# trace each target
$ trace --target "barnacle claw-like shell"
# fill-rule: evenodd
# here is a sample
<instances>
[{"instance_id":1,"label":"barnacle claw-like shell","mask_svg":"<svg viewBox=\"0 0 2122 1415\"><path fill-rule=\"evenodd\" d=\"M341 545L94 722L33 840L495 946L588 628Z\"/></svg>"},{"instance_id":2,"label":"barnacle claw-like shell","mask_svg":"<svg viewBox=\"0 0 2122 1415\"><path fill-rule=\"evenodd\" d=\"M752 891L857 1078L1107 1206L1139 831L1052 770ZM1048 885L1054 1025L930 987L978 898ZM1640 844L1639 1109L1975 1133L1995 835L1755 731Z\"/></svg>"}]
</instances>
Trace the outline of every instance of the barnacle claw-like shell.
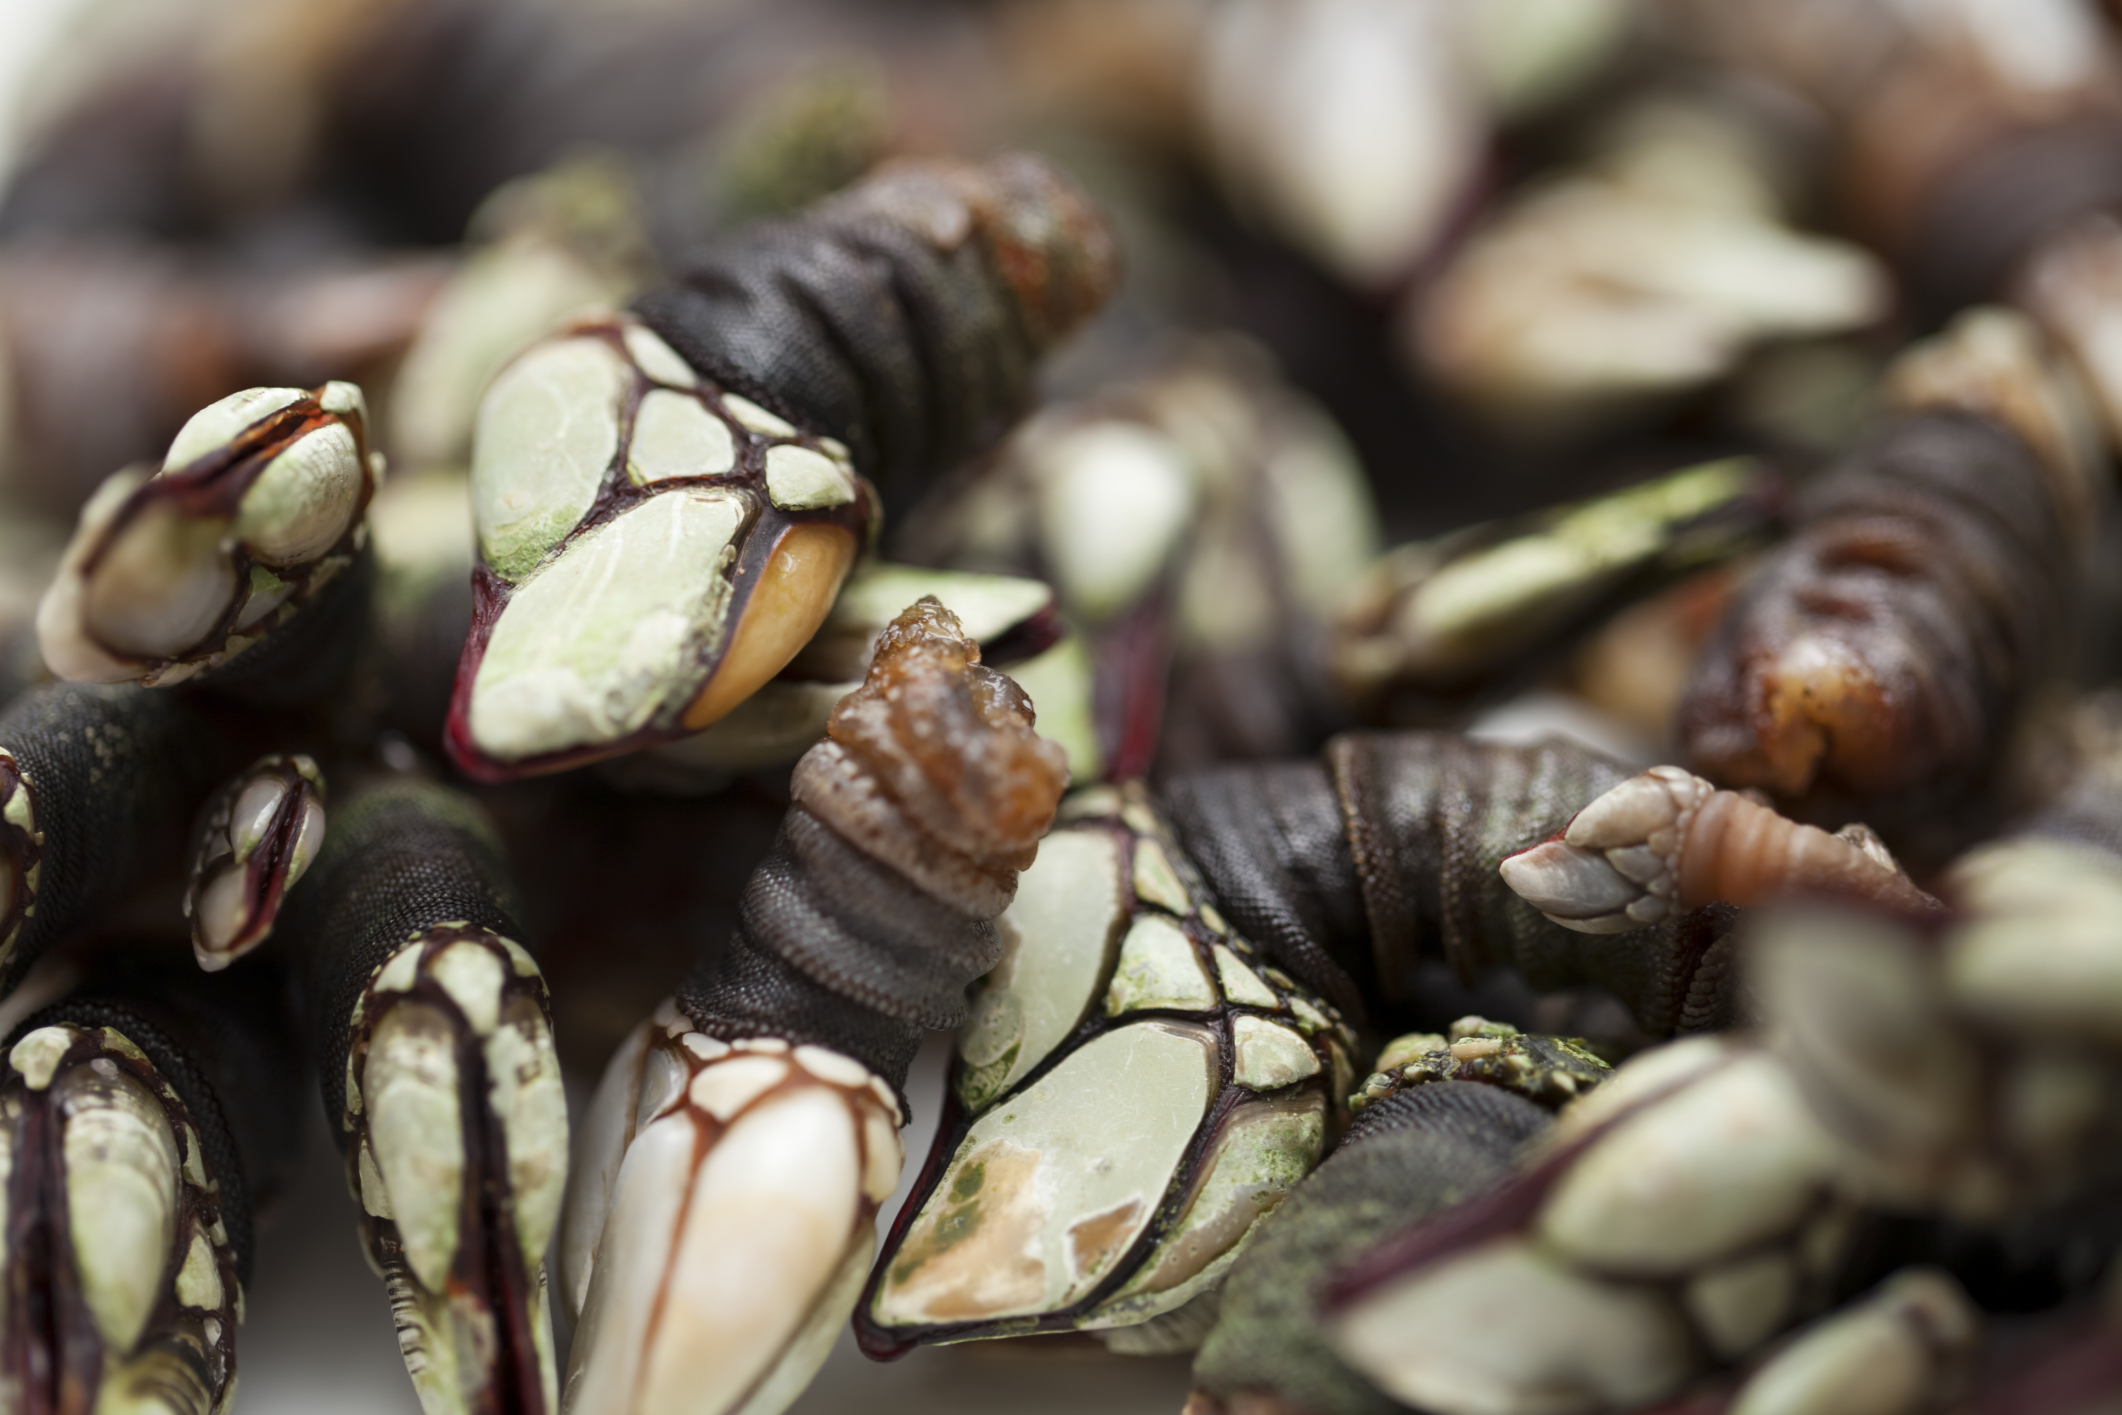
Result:
<instances>
[{"instance_id":1,"label":"barnacle claw-like shell","mask_svg":"<svg viewBox=\"0 0 2122 1415\"><path fill-rule=\"evenodd\" d=\"M676 284L643 297L636 317L583 320L523 354L495 380L480 413L471 474L481 555L479 608L465 646L445 741L461 767L487 781L552 770L695 733L722 718L782 670L822 623L875 524L881 497L904 499L1023 407L1037 358L1102 300L1114 275L1111 239L1079 191L1041 161L1008 158L979 167L921 162L891 168L783 225L759 226L714 251ZM845 248L845 260L818 259L816 250Z\"/></svg>"},{"instance_id":2,"label":"barnacle claw-like shell","mask_svg":"<svg viewBox=\"0 0 2122 1415\"><path fill-rule=\"evenodd\" d=\"M1708 1355L1731 1361L1756 1348L1821 1301L1850 1247L1849 1201L1837 1195L1837 1148L1809 1111L1791 1071L1773 1054L1720 1038L1702 1038L1647 1052L1578 1104L1524 1156L1515 1179L1453 1214L1420 1222L1367 1251L1336 1279L1327 1296L1328 1336L1341 1355L1397 1400L1457 1415L1584 1411L1644 1404L1669 1396L1704 1368Z\"/></svg>"},{"instance_id":3,"label":"barnacle claw-like shell","mask_svg":"<svg viewBox=\"0 0 2122 1415\"><path fill-rule=\"evenodd\" d=\"M688 1029L672 1004L624 1044L599 1088L561 1239L563 1293L581 1321L567 1384L566 1409L593 1413L662 1410L778 1410L809 1382L837 1334L873 1250L875 1211L896 1185L902 1159L899 1105L888 1086L854 1059L825 1048L762 1038L731 1044Z\"/></svg>"},{"instance_id":4,"label":"barnacle claw-like shell","mask_svg":"<svg viewBox=\"0 0 2122 1415\"><path fill-rule=\"evenodd\" d=\"M325 830L324 779L314 760L306 756L273 754L262 758L223 786L205 808L197 827L182 911L192 920L193 949L201 967L211 972L224 968L268 938L286 890L299 880L321 848Z\"/></svg>"},{"instance_id":5,"label":"barnacle claw-like shell","mask_svg":"<svg viewBox=\"0 0 2122 1415\"><path fill-rule=\"evenodd\" d=\"M0 1076L0 1178L7 1214L4 1303L0 1303L0 1373L17 1408L180 1411L218 1409L234 1385L235 1331L241 1311L237 1258L224 1219L225 1183L236 1177L210 1171L193 1114L147 1054L114 1028L63 1021L36 1027L14 1041Z\"/></svg>"},{"instance_id":6,"label":"barnacle claw-like shell","mask_svg":"<svg viewBox=\"0 0 2122 1415\"><path fill-rule=\"evenodd\" d=\"M1007 952L984 983L960 1037L953 1084L960 1114L939 1133L935 1159L892 1236L858 1315L858 1335L870 1351L1028 1329L1121 1329L1170 1318L1216 1290L1258 1220L1320 1159L1350 1083L1351 1034L1326 1004L1274 967L1223 922L1144 791L1095 786L1071 799L999 922Z\"/></svg>"},{"instance_id":7,"label":"barnacle claw-like shell","mask_svg":"<svg viewBox=\"0 0 2122 1415\"><path fill-rule=\"evenodd\" d=\"M89 502L36 618L40 648L56 676L77 681L171 684L219 667L277 633L346 572L364 546L362 516L381 476L381 457L368 449L366 406L358 386L334 381L313 390L253 387L200 410L180 431L159 471L135 468L115 474Z\"/></svg>"},{"instance_id":8,"label":"barnacle claw-like shell","mask_svg":"<svg viewBox=\"0 0 2122 1415\"><path fill-rule=\"evenodd\" d=\"M354 1008L349 1043L344 1128L349 1184L361 1202L363 1239L392 1296L403 1354L424 1408L433 1414L494 1408L551 1410L557 1402L544 1259L559 1213L567 1170L567 1112L538 969L521 947L484 929L443 925L414 938L380 967Z\"/></svg>"}]
</instances>

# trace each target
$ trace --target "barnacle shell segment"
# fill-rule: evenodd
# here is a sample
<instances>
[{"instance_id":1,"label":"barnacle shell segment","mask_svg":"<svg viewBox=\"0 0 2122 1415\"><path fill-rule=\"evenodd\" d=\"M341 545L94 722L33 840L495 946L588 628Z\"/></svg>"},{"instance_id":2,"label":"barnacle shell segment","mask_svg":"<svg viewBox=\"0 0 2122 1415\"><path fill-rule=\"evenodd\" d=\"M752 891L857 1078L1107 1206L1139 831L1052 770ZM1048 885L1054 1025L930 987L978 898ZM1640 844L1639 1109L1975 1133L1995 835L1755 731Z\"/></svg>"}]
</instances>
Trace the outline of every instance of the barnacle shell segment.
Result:
<instances>
[{"instance_id":1,"label":"barnacle shell segment","mask_svg":"<svg viewBox=\"0 0 2122 1415\"><path fill-rule=\"evenodd\" d=\"M347 570L364 544L363 515L381 477L382 458L369 449L365 401L356 385L334 382L315 389L246 389L202 410L179 432L161 469L131 468L116 474L91 498L37 615L38 642L54 674L73 681L171 683L214 669L271 636Z\"/></svg>"},{"instance_id":2,"label":"barnacle shell segment","mask_svg":"<svg viewBox=\"0 0 2122 1415\"><path fill-rule=\"evenodd\" d=\"M224 968L267 939L286 891L300 879L321 848L325 827L325 781L314 760L305 755L272 754L259 760L216 791L202 811L195 830L183 910L191 922L195 957L207 972Z\"/></svg>"},{"instance_id":3,"label":"barnacle shell segment","mask_svg":"<svg viewBox=\"0 0 2122 1415\"><path fill-rule=\"evenodd\" d=\"M777 676L699 733L650 749L611 769L632 780L675 791L718 788L730 773L795 759L820 738L838 702L860 686L876 646L893 619L923 597L934 596L958 618L967 636L981 644L983 665L1006 671L1035 701L1041 734L1060 743L1069 754L1070 775L1080 780L1097 775L1096 744L1088 726L1092 681L1083 645L1061 620L1051 586L1021 577L929 569L869 559L852 571L824 622Z\"/></svg>"},{"instance_id":4,"label":"barnacle shell segment","mask_svg":"<svg viewBox=\"0 0 2122 1415\"><path fill-rule=\"evenodd\" d=\"M1731 1360L1753 1349L1824 1300L1850 1242L1849 1201L1836 1193L1835 1148L1806 1105L1791 1073L1775 1055L1731 1040L1704 1038L1671 1044L1630 1063L1574 1108L1521 1160L1518 1175L1447 1222L1425 1221L1376 1246L1336 1279L1328 1295L1329 1337L1340 1355L1396 1399L1425 1408L1460 1411L1586 1411L1639 1405L1669 1396L1703 1370L1706 1352Z\"/></svg>"},{"instance_id":5,"label":"barnacle shell segment","mask_svg":"<svg viewBox=\"0 0 2122 1415\"><path fill-rule=\"evenodd\" d=\"M858 1061L822 1047L761 1038L729 1043L692 1031L668 1003L622 1045L600 1084L561 1238L563 1288L580 1321L567 1383L566 1410L592 1415L669 1410L774 1412L787 1406L821 1366L872 1256L876 1208L893 1191L902 1163L898 1104L887 1086Z\"/></svg>"},{"instance_id":6,"label":"barnacle shell segment","mask_svg":"<svg viewBox=\"0 0 2122 1415\"><path fill-rule=\"evenodd\" d=\"M192 1113L155 1064L133 1042L113 1028L57 1021L14 1038L0 1076L0 1188L5 1194L7 1300L0 1313L12 1400L27 1409L220 1409L235 1384L234 1343L241 1307L237 1260L222 1213L222 1177L209 1170Z\"/></svg>"},{"instance_id":7,"label":"barnacle shell segment","mask_svg":"<svg viewBox=\"0 0 2122 1415\"><path fill-rule=\"evenodd\" d=\"M541 975L531 957L513 941L465 924L441 924L417 934L376 969L350 1015L343 1128L349 1187L360 1200L363 1240L392 1297L403 1355L424 1407L431 1411L470 1410L492 1401L519 1408L551 1410L558 1401L544 1259L559 1217L567 1176L568 1120Z\"/></svg>"},{"instance_id":8,"label":"barnacle shell segment","mask_svg":"<svg viewBox=\"0 0 2122 1415\"><path fill-rule=\"evenodd\" d=\"M877 1266L857 1317L858 1336L873 1353L930 1341L1070 1328L1099 1329L1136 1325L1175 1311L1219 1284L1256 1223L1313 1167L1342 1118L1352 1037L1324 1005L1264 966L1249 944L1216 921L1195 873L1140 786L1091 788L1070 799L998 922L1005 956L983 982L959 1039L952 1083L954 1113L940 1132L929 1178L908 1205Z\"/></svg>"},{"instance_id":9,"label":"barnacle shell segment","mask_svg":"<svg viewBox=\"0 0 2122 1415\"><path fill-rule=\"evenodd\" d=\"M479 606L462 661L446 739L459 764L484 780L555 769L698 731L730 712L781 670L824 621L868 533L871 499L839 443L795 431L762 433L709 381L670 385L672 351L631 319L586 320L523 353L494 383L481 412L471 480L480 551Z\"/></svg>"}]
</instances>

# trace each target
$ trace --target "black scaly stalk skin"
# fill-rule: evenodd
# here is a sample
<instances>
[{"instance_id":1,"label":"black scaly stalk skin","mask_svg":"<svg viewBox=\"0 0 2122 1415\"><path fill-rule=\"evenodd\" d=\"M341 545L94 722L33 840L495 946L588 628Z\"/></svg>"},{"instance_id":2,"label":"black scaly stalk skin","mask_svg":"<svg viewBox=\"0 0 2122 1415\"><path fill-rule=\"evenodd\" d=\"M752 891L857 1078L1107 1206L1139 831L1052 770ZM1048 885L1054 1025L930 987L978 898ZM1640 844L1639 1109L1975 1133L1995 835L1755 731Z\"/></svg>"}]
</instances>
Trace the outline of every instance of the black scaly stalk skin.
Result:
<instances>
[{"instance_id":1,"label":"black scaly stalk skin","mask_svg":"<svg viewBox=\"0 0 2122 1415\"><path fill-rule=\"evenodd\" d=\"M814 431L838 438L880 491L888 514L904 510L932 480L995 435L1030 402L1036 360L1103 300L1114 279L1114 247L1107 229L1073 185L1041 159L1019 155L979 167L911 163L882 173L787 220L751 225L682 266L676 283L642 296L635 313L701 373Z\"/></svg>"},{"instance_id":2,"label":"black scaly stalk skin","mask_svg":"<svg viewBox=\"0 0 2122 1415\"><path fill-rule=\"evenodd\" d=\"M741 900L738 925L726 945L706 955L680 988L677 1003L702 1033L726 1040L775 1035L796 1044L813 1043L855 1058L894 1087L904 1110L907 1071L926 1031L959 1027L966 1015L965 986L999 962L1002 947L992 920L972 917L918 888L856 847L802 805L792 806L767 857L756 868Z\"/></svg>"},{"instance_id":3,"label":"black scaly stalk skin","mask_svg":"<svg viewBox=\"0 0 2122 1415\"><path fill-rule=\"evenodd\" d=\"M1218 1321L1194 1361L1196 1399L1187 1410L1221 1414L1246 1398L1263 1396L1307 1415L1383 1415L1403 1409L1334 1355L1320 1327L1319 1303L1327 1282L1341 1266L1420 1217L1487 1190L1509 1176L1514 1154L1549 1125L1549 1112L1515 1093L1479 1082L1451 1081L1413 1087L1369 1108L1356 1120L1335 1152L1265 1219L1224 1283Z\"/></svg>"},{"instance_id":4,"label":"black scaly stalk skin","mask_svg":"<svg viewBox=\"0 0 2122 1415\"><path fill-rule=\"evenodd\" d=\"M298 890L291 892L277 931L296 952L300 997L329 1127L342 1150L349 1141L338 1121L345 1111L351 1015L375 971L415 936L445 923L464 924L522 942L520 891L510 875L498 837L483 810L461 793L430 783L403 779L376 786L332 812L325 845Z\"/></svg>"},{"instance_id":5,"label":"black scaly stalk skin","mask_svg":"<svg viewBox=\"0 0 2122 1415\"><path fill-rule=\"evenodd\" d=\"M56 683L25 692L0 713L0 870L10 871L9 900L0 900L0 997L13 990L40 955L140 881L159 859L180 853L194 811L210 789L244 764L236 731L187 693Z\"/></svg>"},{"instance_id":6,"label":"black scaly stalk skin","mask_svg":"<svg viewBox=\"0 0 2122 1415\"><path fill-rule=\"evenodd\" d=\"M1560 739L1523 747L1481 742L1450 734L1356 732L1333 738L1318 761L1230 766L1176 778L1163 793L1174 829L1233 925L1290 973L1348 1013L1388 1027L1416 997L1416 964L1428 957L1442 958L1469 984L1492 969L1509 968L1539 991L1594 984L1613 992L1652 1036L1719 1027L1731 1021L1735 983L1726 938L1737 911L1718 904L1624 936L1591 936L1550 922L1508 888L1497 869L1503 859L1562 831L1576 811L1633 774L1623 763Z\"/></svg>"}]
</instances>

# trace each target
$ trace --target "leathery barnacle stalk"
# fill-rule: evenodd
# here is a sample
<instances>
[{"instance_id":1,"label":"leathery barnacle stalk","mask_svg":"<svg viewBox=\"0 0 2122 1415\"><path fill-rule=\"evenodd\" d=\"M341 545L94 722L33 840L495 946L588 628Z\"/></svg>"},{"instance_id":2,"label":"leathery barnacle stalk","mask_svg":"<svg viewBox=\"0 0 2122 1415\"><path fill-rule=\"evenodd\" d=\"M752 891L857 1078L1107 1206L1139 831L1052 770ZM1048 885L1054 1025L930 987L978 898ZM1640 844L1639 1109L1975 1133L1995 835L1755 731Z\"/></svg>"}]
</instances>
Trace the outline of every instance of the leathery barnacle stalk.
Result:
<instances>
[{"instance_id":1,"label":"leathery barnacle stalk","mask_svg":"<svg viewBox=\"0 0 2122 1415\"><path fill-rule=\"evenodd\" d=\"M235 982L205 979L158 940L98 958L74 995L28 1019L9 1039L0 1079L0 1185L7 1219L0 1277L0 1404L28 1415L120 1410L141 1415L203 1415L227 1410L235 1390L236 1338L250 1262L253 1205L285 1181L299 1147L299 1045L283 1011L284 979L269 969Z\"/></svg>"},{"instance_id":2,"label":"leathery barnacle stalk","mask_svg":"<svg viewBox=\"0 0 2122 1415\"><path fill-rule=\"evenodd\" d=\"M325 831L325 780L315 761L305 754L266 755L221 786L209 800L196 825L182 908L191 925L193 951L202 969L218 972L268 938L287 890L303 875L321 847Z\"/></svg>"},{"instance_id":3,"label":"leathery barnacle stalk","mask_svg":"<svg viewBox=\"0 0 2122 1415\"><path fill-rule=\"evenodd\" d=\"M1116 1350L1181 1350L1196 1343L1219 1286L1257 1223L1312 1169L1344 1122L1356 1038L1335 1008L1292 978L1228 925L1145 791L1134 783L1090 788L1071 796L999 923L1005 954L983 983L958 1040L950 1106L931 1161L891 1236L857 1318L858 1337L872 1354L892 1354L919 1343L1067 1328L1107 1331Z\"/></svg>"},{"instance_id":4,"label":"leathery barnacle stalk","mask_svg":"<svg viewBox=\"0 0 2122 1415\"><path fill-rule=\"evenodd\" d=\"M1549 919L1569 929L1592 934L1624 933L1718 901L1744 907L1796 892L1831 892L1917 912L1937 909L1937 901L1910 882L1875 834L1860 824L1834 834L1791 820L1742 793L1721 790L1678 767L1661 765L1613 787L1580 810L1560 834L1501 862L1503 880Z\"/></svg>"},{"instance_id":5,"label":"leathery barnacle stalk","mask_svg":"<svg viewBox=\"0 0 2122 1415\"><path fill-rule=\"evenodd\" d=\"M281 930L297 954L328 1124L342 1150L364 1244L389 1293L407 1367L428 1415L550 1411L558 1397L544 1259L558 1217L566 1179L568 1124L543 977L518 938L515 896L493 825L471 800L439 786L403 780L373 787L337 811L309 880L282 916Z\"/></svg>"},{"instance_id":6,"label":"leathery barnacle stalk","mask_svg":"<svg viewBox=\"0 0 2122 1415\"><path fill-rule=\"evenodd\" d=\"M1194 1366L1195 1391L1185 1415L1286 1415L1380 1415L1397 1407L1337 1356L1325 1339L1319 1297L1337 1270L1419 1217L1488 1190L1508 1179L1513 1155L1547 1128L1551 1111L1602 1083L1609 1070L1569 1038L1524 1034L1475 1016L1454 1022L1449 1036L1413 1034L1391 1041L1377 1059L1378 1072L1351 1101L1358 1117L1327 1161L1267 1218L1233 1268Z\"/></svg>"},{"instance_id":7,"label":"leathery barnacle stalk","mask_svg":"<svg viewBox=\"0 0 2122 1415\"><path fill-rule=\"evenodd\" d=\"M1024 407L1038 357L1100 304L1113 280L1112 240L1082 194L1043 161L1019 156L980 166L927 162L893 167L785 222L757 225L705 253L675 284L643 296L632 315L580 322L524 353L494 381L479 414L471 476L480 555L478 608L465 647L445 740L461 767L488 781L559 768L694 733L722 717L782 669L820 626L885 506L900 505Z\"/></svg>"},{"instance_id":8,"label":"leathery barnacle stalk","mask_svg":"<svg viewBox=\"0 0 2122 1415\"><path fill-rule=\"evenodd\" d=\"M0 997L13 990L37 959L99 909L110 906L152 870L165 846L174 846L217 777L234 769L243 759L229 735L187 695L151 692L137 687L52 683L28 690L0 711Z\"/></svg>"},{"instance_id":9,"label":"leathery barnacle stalk","mask_svg":"<svg viewBox=\"0 0 2122 1415\"><path fill-rule=\"evenodd\" d=\"M1964 315L1936 339L1910 349L1889 372L1886 389L1900 408L1844 465L1803 493L1796 531L1740 593L1697 665L1677 726L1690 763L1721 783L1795 797L1818 791L1911 801L1964 792L1980 781L2030 693L2055 669L2101 491L2090 469L2091 421L2068 376L2022 316L1989 308Z\"/></svg>"},{"instance_id":10,"label":"leathery barnacle stalk","mask_svg":"<svg viewBox=\"0 0 2122 1415\"><path fill-rule=\"evenodd\" d=\"M229 396L196 413L178 434L158 471L134 468L112 475L89 502L36 619L40 646L53 673L68 680L168 685L214 671L289 630L296 617L364 612L365 576L352 573L365 559L364 511L382 474L382 457L369 448L365 402L357 385L333 381L315 389L253 388Z\"/></svg>"},{"instance_id":11,"label":"leathery barnacle stalk","mask_svg":"<svg viewBox=\"0 0 2122 1415\"><path fill-rule=\"evenodd\" d=\"M1231 765L1175 778L1164 794L1178 841L1200 869L1222 912L1278 966L1351 1017L1387 1024L1422 1001L1424 968L1442 963L1468 984L1496 969L1509 969L1536 992L1593 985L1610 991L1654 1037L1725 1025L1733 1009L1732 908L1720 903L1666 916L1615 939L1592 942L1536 912L1497 872L1501 862L1559 831L1587 803L1627 779L1627 767L1600 752L1560 739L1515 746L1432 732L1351 732L1331 739L1319 760Z\"/></svg>"},{"instance_id":12,"label":"leathery barnacle stalk","mask_svg":"<svg viewBox=\"0 0 2122 1415\"><path fill-rule=\"evenodd\" d=\"M706 955L677 996L623 1045L599 1087L568 1207L561 1246L565 1297L581 1311L567 1384L567 1409L581 1412L780 1411L807 1385L856 1299L874 1242L874 1212L895 1186L901 1165L899 1091L924 1028L954 1026L965 1017L964 985L993 966L1001 952L995 925L1050 820L1067 777L1061 749L1033 733L1031 703L1009 679L980 665L978 649L936 600L920 600L884 633L865 684L834 711L827 736L797 764L793 803L772 851L752 876L728 947Z\"/></svg>"}]
</instances>

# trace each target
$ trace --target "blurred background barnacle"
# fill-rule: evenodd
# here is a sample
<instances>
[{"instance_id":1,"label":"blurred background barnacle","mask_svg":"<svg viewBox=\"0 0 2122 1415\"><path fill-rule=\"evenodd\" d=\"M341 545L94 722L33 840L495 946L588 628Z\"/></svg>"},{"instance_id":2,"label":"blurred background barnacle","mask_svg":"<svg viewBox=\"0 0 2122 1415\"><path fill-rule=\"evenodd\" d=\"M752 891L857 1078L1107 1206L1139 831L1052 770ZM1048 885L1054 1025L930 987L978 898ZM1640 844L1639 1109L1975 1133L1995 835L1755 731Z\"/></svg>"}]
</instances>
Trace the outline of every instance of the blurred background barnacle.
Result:
<instances>
[{"instance_id":1,"label":"blurred background barnacle","mask_svg":"<svg viewBox=\"0 0 2122 1415\"><path fill-rule=\"evenodd\" d=\"M2085 0L0 0L0 1357L0 1408L169 1411L1187 1410L1193 1415L1703 1411L2085 1411L2120 1399L2122 918L2122 550L2113 505L2122 416L2122 6Z\"/></svg>"}]
</instances>

